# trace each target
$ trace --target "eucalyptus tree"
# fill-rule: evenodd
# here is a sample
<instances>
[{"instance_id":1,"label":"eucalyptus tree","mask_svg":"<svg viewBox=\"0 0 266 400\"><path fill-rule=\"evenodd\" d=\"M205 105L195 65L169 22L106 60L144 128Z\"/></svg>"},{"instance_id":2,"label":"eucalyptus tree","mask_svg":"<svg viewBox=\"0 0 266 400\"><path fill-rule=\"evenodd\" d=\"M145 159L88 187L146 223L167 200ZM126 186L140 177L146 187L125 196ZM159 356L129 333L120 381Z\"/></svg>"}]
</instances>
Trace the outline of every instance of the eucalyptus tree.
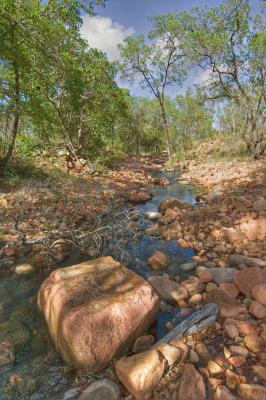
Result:
<instances>
[{"instance_id":1,"label":"eucalyptus tree","mask_svg":"<svg viewBox=\"0 0 266 400\"><path fill-rule=\"evenodd\" d=\"M143 88L148 88L153 95L157 100L160 107L161 118L169 157L170 159L172 153L168 119L165 104L166 95L169 88L182 84L186 76L186 71L184 63L184 54L179 45L178 41L170 36L167 31L159 31L155 25L154 28L145 38L143 35L127 37L119 47L121 55L120 69L122 78L136 79Z\"/></svg>"},{"instance_id":2,"label":"eucalyptus tree","mask_svg":"<svg viewBox=\"0 0 266 400\"><path fill-rule=\"evenodd\" d=\"M177 41L185 54L189 63L208 76L201 86L201 91L205 98L215 101L221 101L228 100L235 103L241 111L245 121L241 134L251 152L256 157L264 151L262 145L265 132L265 102L265 80L266 72L265 68L266 40L265 23L261 15L252 15L250 8L250 2L246 0L228 0L215 7L197 7L188 12L183 12L178 14L170 13L155 18L155 22L159 31L168 33L172 39Z\"/></svg>"}]
</instances>

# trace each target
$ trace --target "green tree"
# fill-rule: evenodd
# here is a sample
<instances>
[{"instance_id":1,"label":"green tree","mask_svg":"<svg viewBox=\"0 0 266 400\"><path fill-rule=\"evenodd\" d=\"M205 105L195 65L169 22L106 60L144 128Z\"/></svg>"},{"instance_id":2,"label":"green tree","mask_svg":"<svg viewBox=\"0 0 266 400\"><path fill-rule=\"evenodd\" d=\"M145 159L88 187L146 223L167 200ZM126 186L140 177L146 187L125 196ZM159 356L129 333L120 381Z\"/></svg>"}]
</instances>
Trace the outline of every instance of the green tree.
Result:
<instances>
[{"instance_id":1,"label":"green tree","mask_svg":"<svg viewBox=\"0 0 266 400\"><path fill-rule=\"evenodd\" d=\"M189 63L209 75L209 79L201 85L201 90L206 99L217 101L229 100L243 110L244 123L241 134L251 152L256 157L263 153L262 143L265 130L261 128L265 121L265 54L266 42L265 23L260 15L251 16L249 0L228 0L214 8L202 7L193 8L191 12L185 12L178 14L169 13L156 18L156 23L160 32L167 32L173 40L178 40L181 47L186 56Z\"/></svg>"},{"instance_id":2,"label":"green tree","mask_svg":"<svg viewBox=\"0 0 266 400\"><path fill-rule=\"evenodd\" d=\"M166 92L168 88L177 85L181 85L186 75L186 70L184 66L184 54L180 49L178 41L172 39L167 32L159 32L156 28L150 32L146 39L143 35L137 36L131 36L125 39L124 43L119 46L122 59L120 66L122 77L132 79L136 78L143 88L148 88L157 100L160 107L160 111L164 133L166 139L168 154L170 159L172 150L171 145L167 113L165 105Z\"/></svg>"}]
</instances>

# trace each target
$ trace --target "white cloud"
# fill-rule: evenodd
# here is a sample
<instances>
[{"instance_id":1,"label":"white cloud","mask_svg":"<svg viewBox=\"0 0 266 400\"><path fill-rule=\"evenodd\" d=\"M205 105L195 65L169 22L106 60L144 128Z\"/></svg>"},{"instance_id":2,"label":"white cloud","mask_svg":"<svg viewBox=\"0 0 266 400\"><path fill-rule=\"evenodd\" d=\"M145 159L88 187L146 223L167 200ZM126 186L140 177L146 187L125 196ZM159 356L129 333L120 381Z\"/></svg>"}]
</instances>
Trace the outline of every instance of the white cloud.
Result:
<instances>
[{"instance_id":1,"label":"white cloud","mask_svg":"<svg viewBox=\"0 0 266 400\"><path fill-rule=\"evenodd\" d=\"M118 23L113 22L111 18L98 16L94 17L88 15L83 16L83 23L80 30L81 36L86 39L90 47L96 48L105 52L110 60L119 60L119 51L117 45L122 42L128 36L134 33L134 28L126 28Z\"/></svg>"}]
</instances>

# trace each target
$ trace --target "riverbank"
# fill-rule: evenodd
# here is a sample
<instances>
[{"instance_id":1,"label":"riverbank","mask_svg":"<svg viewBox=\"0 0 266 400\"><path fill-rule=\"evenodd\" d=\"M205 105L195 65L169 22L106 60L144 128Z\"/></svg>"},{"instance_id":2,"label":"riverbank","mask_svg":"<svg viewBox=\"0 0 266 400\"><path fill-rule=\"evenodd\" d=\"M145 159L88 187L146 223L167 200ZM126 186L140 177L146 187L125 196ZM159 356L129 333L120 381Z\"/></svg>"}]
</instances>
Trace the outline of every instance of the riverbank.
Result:
<instances>
[{"instance_id":1,"label":"riverbank","mask_svg":"<svg viewBox=\"0 0 266 400\"><path fill-rule=\"evenodd\" d=\"M50 396L54 394L54 390L64 393L69 384L79 388L74 397L91 382L107 377L118 384L123 399L133 398L119 382L114 370L113 363L99 376L65 367L62 375L63 365L51 348L47 353L47 330L43 324L40 330L40 321L35 309L37 290L52 269L77 263L85 259L96 259L103 248L95 246L96 241L79 242L80 237L87 236L96 226L116 226L110 214L123 212L118 227L123 226L122 233L124 248L130 243L132 254L138 255L133 264L141 267L137 272L142 274L144 263L148 276L159 275L160 283L157 290L165 309L173 317L164 322L169 330L174 326L173 297L179 309L179 317L183 317L200 308L206 302L215 302L220 308L220 318L211 328L174 343L182 357L175 362L156 386L153 395L153 399L165 399L178 398L182 400L213 398L231 400L241 398L246 399L251 390L255 393L251 399L264 399L264 391L266 363L265 340L266 325L265 298L265 275L266 265L265 228L265 172L262 162L239 164L215 164L191 162L181 162L176 167L184 172L168 183L159 173L166 168L162 159L151 158L129 159L123 161L105 175L83 176L77 170L54 181L25 181L16 186L2 185L3 191L1 195L3 229L1 261L7 262L6 268L2 262L2 276L11 276L2 282L3 298L14 296L16 308L11 314L10 320L15 322L16 330L22 334L15 338L17 346L23 346L32 334L31 350L35 351L34 362L25 363L29 353L22 354L24 373L18 370L6 372L9 380L5 399L19 399L27 393L37 390ZM137 222L140 215L156 210L161 200L160 213L155 221L144 227L146 233L142 244L143 231ZM190 193L190 182L200 184L205 188L199 196ZM1 310L4 318L6 313L10 313L10 302L3 301ZM156 250L162 251L166 256L161 263L161 254L149 259ZM14 340L14 334L9 330L3 340ZM155 183L167 188L158 190L150 185ZM50 370L53 369L57 382L54 386ZM48 389L41 380L40 369L45 377ZM157 276L149 282L156 288ZM145 206L136 206L137 202L146 200ZM30 365L34 365L30 379L28 374ZM70 232L75 240L70 246ZM155 268L161 267L159 271L152 271L155 259ZM148 202L152 190L155 198ZM180 258L175 259L176 253L184 255ZM149 333L155 336L154 326ZM37 270L41 274L34 279ZM139 254L143 255L143 260L139 260ZM76 247L82 243L82 250ZM186 271L180 271L181 264ZM99 219L102 214L107 218ZM26 328L28 321L31 328Z\"/></svg>"}]
</instances>

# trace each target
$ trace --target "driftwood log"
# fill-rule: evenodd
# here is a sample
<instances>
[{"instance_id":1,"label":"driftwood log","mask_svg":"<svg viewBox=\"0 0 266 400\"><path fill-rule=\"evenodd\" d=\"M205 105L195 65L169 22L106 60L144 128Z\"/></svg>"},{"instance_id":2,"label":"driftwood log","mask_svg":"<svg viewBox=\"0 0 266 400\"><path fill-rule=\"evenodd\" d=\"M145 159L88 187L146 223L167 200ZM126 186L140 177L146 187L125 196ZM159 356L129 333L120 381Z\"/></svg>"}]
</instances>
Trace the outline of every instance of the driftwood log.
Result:
<instances>
[{"instance_id":1,"label":"driftwood log","mask_svg":"<svg viewBox=\"0 0 266 400\"><path fill-rule=\"evenodd\" d=\"M214 323L218 316L218 308L216 304L212 303L206 305L201 309L190 316L174 328L154 345L161 343L167 343L173 339L179 339L185 336L191 335L196 333L209 326Z\"/></svg>"}]
</instances>

